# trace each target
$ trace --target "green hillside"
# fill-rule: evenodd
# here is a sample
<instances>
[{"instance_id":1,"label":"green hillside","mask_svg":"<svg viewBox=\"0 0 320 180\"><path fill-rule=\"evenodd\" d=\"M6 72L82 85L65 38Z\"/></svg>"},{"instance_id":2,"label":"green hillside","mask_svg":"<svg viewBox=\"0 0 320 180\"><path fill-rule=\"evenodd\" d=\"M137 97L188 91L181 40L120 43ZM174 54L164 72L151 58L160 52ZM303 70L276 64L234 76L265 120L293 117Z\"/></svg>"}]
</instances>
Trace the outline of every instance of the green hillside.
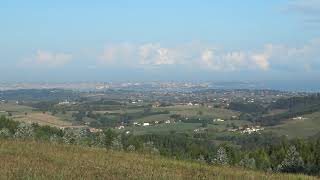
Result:
<instances>
[{"instance_id":1,"label":"green hillside","mask_svg":"<svg viewBox=\"0 0 320 180\"><path fill-rule=\"evenodd\" d=\"M182 161L171 160L161 157L149 155L119 152L75 146L53 144L34 142L28 142L0 140L0 179L229 179L294 179L316 179L316 178L300 175L278 174L271 174L244 170L240 169L224 167L216 167L198 163Z\"/></svg>"}]
</instances>

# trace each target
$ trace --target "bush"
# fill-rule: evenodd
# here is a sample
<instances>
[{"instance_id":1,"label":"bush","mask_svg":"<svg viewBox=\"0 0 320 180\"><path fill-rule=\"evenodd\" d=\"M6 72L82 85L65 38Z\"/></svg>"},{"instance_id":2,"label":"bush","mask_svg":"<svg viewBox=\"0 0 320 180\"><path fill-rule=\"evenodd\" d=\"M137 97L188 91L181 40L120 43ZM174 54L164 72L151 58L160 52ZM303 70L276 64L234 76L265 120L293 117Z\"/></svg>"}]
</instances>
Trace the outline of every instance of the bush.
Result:
<instances>
[{"instance_id":1,"label":"bush","mask_svg":"<svg viewBox=\"0 0 320 180\"><path fill-rule=\"evenodd\" d=\"M33 138L34 136L34 129L32 125L32 124L22 122L22 123L19 124L14 135L15 138L26 139Z\"/></svg>"},{"instance_id":2,"label":"bush","mask_svg":"<svg viewBox=\"0 0 320 180\"><path fill-rule=\"evenodd\" d=\"M2 128L0 131L0 137L3 138L7 138L11 137L11 133L9 129L7 128Z\"/></svg>"},{"instance_id":3,"label":"bush","mask_svg":"<svg viewBox=\"0 0 320 180\"><path fill-rule=\"evenodd\" d=\"M249 158L247 155L246 157L242 159L239 163L239 166L250 169L255 169L256 167L256 162L254 158Z\"/></svg>"},{"instance_id":4,"label":"bush","mask_svg":"<svg viewBox=\"0 0 320 180\"><path fill-rule=\"evenodd\" d=\"M297 151L295 147L296 146L291 146L289 149L285 158L282 162L278 167L278 171L282 172L291 173L299 173L304 171L304 164L303 160L300 155Z\"/></svg>"},{"instance_id":5,"label":"bush","mask_svg":"<svg viewBox=\"0 0 320 180\"><path fill-rule=\"evenodd\" d=\"M229 164L229 160L225 149L224 147L220 147L217 152L213 160L213 164L220 165L227 165Z\"/></svg>"},{"instance_id":6,"label":"bush","mask_svg":"<svg viewBox=\"0 0 320 180\"><path fill-rule=\"evenodd\" d=\"M121 141L121 135L117 136L116 139L115 137L111 143L111 149L116 150L123 150L123 145Z\"/></svg>"}]
</instances>

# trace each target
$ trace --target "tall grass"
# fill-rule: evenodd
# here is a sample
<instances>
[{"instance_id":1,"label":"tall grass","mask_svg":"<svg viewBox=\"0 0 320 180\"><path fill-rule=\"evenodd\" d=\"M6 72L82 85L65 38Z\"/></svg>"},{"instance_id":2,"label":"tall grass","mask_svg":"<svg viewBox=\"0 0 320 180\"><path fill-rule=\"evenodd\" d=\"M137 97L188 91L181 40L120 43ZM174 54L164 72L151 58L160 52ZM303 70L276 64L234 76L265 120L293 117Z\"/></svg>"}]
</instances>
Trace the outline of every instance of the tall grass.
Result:
<instances>
[{"instance_id":1,"label":"tall grass","mask_svg":"<svg viewBox=\"0 0 320 180\"><path fill-rule=\"evenodd\" d=\"M163 157L133 153L128 153L74 146L34 142L13 141L5 140L0 140L0 179L176 179L209 179L228 180L232 179L243 180L283 179L287 180L296 179L317 179L314 177L310 177L302 175L280 174L272 174L245 170L241 169L224 167L214 167L199 163L171 160Z\"/></svg>"}]
</instances>

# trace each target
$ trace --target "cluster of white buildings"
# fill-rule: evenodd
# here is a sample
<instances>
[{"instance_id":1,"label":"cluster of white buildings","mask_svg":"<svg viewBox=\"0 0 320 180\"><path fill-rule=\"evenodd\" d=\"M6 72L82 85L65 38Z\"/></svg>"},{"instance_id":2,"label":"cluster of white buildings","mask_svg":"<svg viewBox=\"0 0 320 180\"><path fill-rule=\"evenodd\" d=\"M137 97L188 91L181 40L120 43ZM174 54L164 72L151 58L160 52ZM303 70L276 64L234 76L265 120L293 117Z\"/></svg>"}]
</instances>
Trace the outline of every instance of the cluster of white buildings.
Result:
<instances>
[{"instance_id":1,"label":"cluster of white buildings","mask_svg":"<svg viewBox=\"0 0 320 180\"><path fill-rule=\"evenodd\" d=\"M292 119L295 120L304 120L308 118L300 117L296 117Z\"/></svg>"},{"instance_id":2,"label":"cluster of white buildings","mask_svg":"<svg viewBox=\"0 0 320 180\"><path fill-rule=\"evenodd\" d=\"M198 103L194 103L194 104L190 102L186 105L189 106L199 106L199 104Z\"/></svg>"},{"instance_id":3,"label":"cluster of white buildings","mask_svg":"<svg viewBox=\"0 0 320 180\"><path fill-rule=\"evenodd\" d=\"M98 133L104 131L101 129L93 128L89 128L89 131L92 133Z\"/></svg>"},{"instance_id":4,"label":"cluster of white buildings","mask_svg":"<svg viewBox=\"0 0 320 180\"><path fill-rule=\"evenodd\" d=\"M257 133L264 130L264 128L260 126L253 126L249 127L245 127L247 128L240 127L236 129L230 129L227 131L232 132L238 132L238 131L243 134L248 134Z\"/></svg>"},{"instance_id":5,"label":"cluster of white buildings","mask_svg":"<svg viewBox=\"0 0 320 180\"><path fill-rule=\"evenodd\" d=\"M145 122L141 123L135 122L132 124L135 126L150 126L150 123Z\"/></svg>"},{"instance_id":6,"label":"cluster of white buildings","mask_svg":"<svg viewBox=\"0 0 320 180\"><path fill-rule=\"evenodd\" d=\"M250 134L258 132L263 130L265 129L260 127L260 126L257 126L253 127L246 128L240 132L244 134L246 133Z\"/></svg>"},{"instance_id":7,"label":"cluster of white buildings","mask_svg":"<svg viewBox=\"0 0 320 180\"><path fill-rule=\"evenodd\" d=\"M153 124L153 125L161 123L159 121L155 121L152 123L146 122L141 123L137 122L134 122L133 125L138 126L142 126L146 127L147 126L151 126ZM170 120L164 120L166 121L161 121L162 123L169 124L174 123L174 121Z\"/></svg>"},{"instance_id":8,"label":"cluster of white buildings","mask_svg":"<svg viewBox=\"0 0 320 180\"><path fill-rule=\"evenodd\" d=\"M224 122L225 120L219 118L217 119L213 119L213 122Z\"/></svg>"},{"instance_id":9,"label":"cluster of white buildings","mask_svg":"<svg viewBox=\"0 0 320 180\"><path fill-rule=\"evenodd\" d=\"M140 99L136 101L132 101L131 104L136 104L144 102L142 101L144 100L140 100Z\"/></svg>"},{"instance_id":10,"label":"cluster of white buildings","mask_svg":"<svg viewBox=\"0 0 320 180\"><path fill-rule=\"evenodd\" d=\"M196 133L203 132L208 128L196 128L198 129L194 129L193 132Z\"/></svg>"},{"instance_id":11,"label":"cluster of white buildings","mask_svg":"<svg viewBox=\"0 0 320 180\"><path fill-rule=\"evenodd\" d=\"M74 105L77 103L75 102L71 102L67 100L66 100L59 102L58 105L69 105L70 104Z\"/></svg>"},{"instance_id":12,"label":"cluster of white buildings","mask_svg":"<svg viewBox=\"0 0 320 180\"><path fill-rule=\"evenodd\" d=\"M153 123L147 122L143 122L141 123L137 122L133 122L134 127L135 126L139 126L146 127L162 123L167 124L175 123L175 121L168 119L169 120L160 121L162 122L157 121L151 122ZM125 126L123 125L119 126L114 128L120 130L125 129Z\"/></svg>"}]
</instances>

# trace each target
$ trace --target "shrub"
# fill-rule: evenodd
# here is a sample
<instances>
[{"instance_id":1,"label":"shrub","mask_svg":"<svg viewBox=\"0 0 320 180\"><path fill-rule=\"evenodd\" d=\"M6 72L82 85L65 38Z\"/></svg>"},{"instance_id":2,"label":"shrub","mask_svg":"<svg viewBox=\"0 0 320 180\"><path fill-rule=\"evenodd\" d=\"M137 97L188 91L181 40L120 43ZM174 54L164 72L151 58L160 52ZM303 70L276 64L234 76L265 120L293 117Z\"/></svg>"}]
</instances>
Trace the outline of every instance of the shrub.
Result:
<instances>
[{"instance_id":1,"label":"shrub","mask_svg":"<svg viewBox=\"0 0 320 180\"><path fill-rule=\"evenodd\" d=\"M295 146L291 146L289 149L285 158L282 162L278 167L278 171L282 172L291 173L296 173L303 172L304 168L304 164L303 160L300 155L298 151L296 150Z\"/></svg>"},{"instance_id":2,"label":"shrub","mask_svg":"<svg viewBox=\"0 0 320 180\"><path fill-rule=\"evenodd\" d=\"M256 167L256 162L254 158L249 158L248 156L244 156L246 157L242 159L239 163L240 166L246 168L251 169L255 169Z\"/></svg>"},{"instance_id":3,"label":"shrub","mask_svg":"<svg viewBox=\"0 0 320 180\"><path fill-rule=\"evenodd\" d=\"M222 165L228 165L229 161L226 151L224 147L220 147L217 152L213 160L213 164Z\"/></svg>"},{"instance_id":4,"label":"shrub","mask_svg":"<svg viewBox=\"0 0 320 180\"><path fill-rule=\"evenodd\" d=\"M22 123L19 124L14 135L15 138L26 139L33 138L34 136L34 129L32 125L33 124L27 123L22 122Z\"/></svg>"},{"instance_id":5,"label":"shrub","mask_svg":"<svg viewBox=\"0 0 320 180\"><path fill-rule=\"evenodd\" d=\"M121 141L121 135L120 135L116 137L115 137L112 142L111 145L111 149L116 150L123 150L123 145Z\"/></svg>"},{"instance_id":6,"label":"shrub","mask_svg":"<svg viewBox=\"0 0 320 180\"><path fill-rule=\"evenodd\" d=\"M2 128L0 131L0 137L3 138L7 138L11 137L11 133L9 129L7 128Z\"/></svg>"}]
</instances>

